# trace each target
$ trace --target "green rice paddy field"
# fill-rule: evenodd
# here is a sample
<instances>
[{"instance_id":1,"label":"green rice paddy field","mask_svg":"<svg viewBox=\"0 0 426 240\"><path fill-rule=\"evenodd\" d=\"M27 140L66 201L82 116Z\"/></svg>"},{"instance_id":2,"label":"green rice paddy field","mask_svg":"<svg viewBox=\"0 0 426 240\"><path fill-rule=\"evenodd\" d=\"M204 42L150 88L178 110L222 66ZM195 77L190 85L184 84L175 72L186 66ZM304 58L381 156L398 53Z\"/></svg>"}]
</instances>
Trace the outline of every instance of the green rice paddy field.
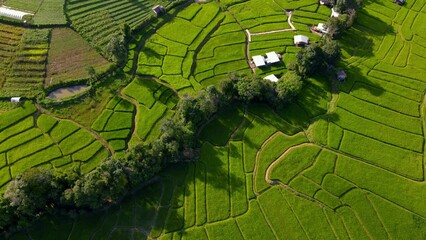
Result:
<instances>
[{"instance_id":1,"label":"green rice paddy field","mask_svg":"<svg viewBox=\"0 0 426 240\"><path fill-rule=\"evenodd\" d=\"M282 110L276 111L265 105L234 106L222 111L200 132L201 156L198 162L171 165L161 173L158 181L127 197L120 204L103 211L80 215L74 218L57 215L44 217L29 229L13 235L11 239L305 239L426 239L425 127L426 51L426 0L408 1L403 7L386 0L367 0L356 21L339 42L344 56L339 66L348 72L348 80L333 87L321 76L311 78L295 101ZM290 1L284 0L255 0L243 1L223 0L203 4L193 3L181 10L176 8L137 33L129 47L129 61L124 70L135 78L117 93L110 94L95 112L99 113L89 121L61 118L28 102L20 107L0 113L0 184L2 191L13 177L31 167L71 169L78 166L86 173L109 155L119 155L134 144L151 141L159 136L161 120L174 114L175 107L182 94L195 92L211 84L217 85L230 71L251 72L245 57L273 51L283 54L284 64L255 72L260 75L285 72L288 63L294 61L298 49L293 46L293 34L305 34L314 41L320 38L310 33L307 25L326 21L332 11L313 0ZM291 21L297 30L253 36L247 48L245 29L252 34L290 28L284 9L293 11ZM75 17L93 8L88 0L67 11ZM22 36L24 29L3 31L1 27L0 35Z\"/></svg>"}]
</instances>

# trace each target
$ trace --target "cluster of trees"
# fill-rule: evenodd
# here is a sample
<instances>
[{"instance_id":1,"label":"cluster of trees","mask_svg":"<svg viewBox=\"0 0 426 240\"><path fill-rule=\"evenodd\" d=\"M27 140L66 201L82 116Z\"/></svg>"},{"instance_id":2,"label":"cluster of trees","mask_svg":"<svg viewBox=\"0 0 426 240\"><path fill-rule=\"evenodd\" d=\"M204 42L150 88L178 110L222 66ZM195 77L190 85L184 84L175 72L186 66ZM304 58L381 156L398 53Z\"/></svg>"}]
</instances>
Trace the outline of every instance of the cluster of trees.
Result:
<instances>
[{"instance_id":1,"label":"cluster of trees","mask_svg":"<svg viewBox=\"0 0 426 240\"><path fill-rule=\"evenodd\" d=\"M307 46L299 51L297 55L297 68L300 73L304 76L311 76L318 73L322 73L333 69L333 68L338 62L340 60L341 52L340 48L337 42L327 37L323 37L318 44L312 44Z\"/></svg>"},{"instance_id":2,"label":"cluster of trees","mask_svg":"<svg viewBox=\"0 0 426 240\"><path fill-rule=\"evenodd\" d=\"M276 83L263 79L256 75L249 75L238 73L230 73L228 79L222 81L220 85L221 92L225 101L231 101L236 100L244 103L257 102L265 102L277 108L281 107L292 100L301 90L303 85L303 77L296 71L287 71Z\"/></svg>"},{"instance_id":3,"label":"cluster of trees","mask_svg":"<svg viewBox=\"0 0 426 240\"><path fill-rule=\"evenodd\" d=\"M336 0L333 5L335 10L341 14L337 17L333 17L329 18L329 19L325 25L327 26L328 34L331 38L336 39L340 37L346 29L351 27L355 20L357 15L357 11L364 5L363 0Z\"/></svg>"}]
</instances>

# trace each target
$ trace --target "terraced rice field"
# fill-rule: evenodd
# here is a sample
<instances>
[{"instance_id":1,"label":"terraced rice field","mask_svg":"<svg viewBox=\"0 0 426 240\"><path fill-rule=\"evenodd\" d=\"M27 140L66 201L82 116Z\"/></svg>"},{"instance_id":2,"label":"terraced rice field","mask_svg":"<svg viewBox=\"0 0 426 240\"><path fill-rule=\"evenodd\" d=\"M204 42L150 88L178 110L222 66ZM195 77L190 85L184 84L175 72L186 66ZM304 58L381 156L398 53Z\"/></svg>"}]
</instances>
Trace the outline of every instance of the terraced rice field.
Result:
<instances>
[{"instance_id":1,"label":"terraced rice field","mask_svg":"<svg viewBox=\"0 0 426 240\"><path fill-rule=\"evenodd\" d=\"M97 164L108 156L109 152L94 136L84 129L74 123L67 120L60 120L44 114L35 114L37 110L30 102L26 102L23 106L8 112L1 114L0 129L1 129L0 138L1 177L0 190L3 192L9 181L29 168L35 167L52 168L59 168L72 171L73 167L78 167L84 172L91 171Z\"/></svg>"},{"instance_id":2,"label":"terraced rice field","mask_svg":"<svg viewBox=\"0 0 426 240\"><path fill-rule=\"evenodd\" d=\"M205 5L193 4L178 13L175 18L160 28L156 33L147 39L140 55L133 60L138 60L137 65L137 74L143 76L153 76L165 82L171 87L179 91L193 92L205 86L212 84L216 84L222 79L231 71L244 71L248 72L249 69L244 57L244 51L245 35L230 13L221 12L217 3L213 2ZM184 31L187 34L179 34Z\"/></svg>"},{"instance_id":3,"label":"terraced rice field","mask_svg":"<svg viewBox=\"0 0 426 240\"><path fill-rule=\"evenodd\" d=\"M425 1L408 2L402 7L385 0L369 0L359 15L357 21L340 40L344 59L339 66L348 72L348 81L331 86L327 80L318 76L309 79L302 92L294 102L283 109L274 111L265 105L233 106L222 111L218 117L205 126L200 134L201 148L199 161L171 166L161 173L159 181L128 197L119 205L105 211L68 218L62 216L46 217L30 230L16 234L12 239L35 239L39 238L74 239L221 239L225 236L230 239L426 239L426 228L424 132L425 120L424 92L426 85L425 73L426 35L422 22L425 18ZM154 139L158 136L160 119L171 116L179 94L193 92L209 84L215 84L231 70L251 71L245 60L245 29L255 32L286 28L288 20L282 9L293 9L292 21L297 30L276 34L262 35L258 44L255 37L250 45L250 55L273 50L284 53L284 64L294 60L296 49L291 46L291 34L302 33L310 36L306 25L325 21L329 10L310 0L290 2L284 0L239 2L227 0L220 3L230 11L223 12L217 2L205 4L191 4L170 21L153 32L147 31L139 36L142 52L137 51L136 43L131 47L134 51L127 70L136 72L136 78L120 92L121 96L112 99L92 126L114 149L114 145L108 137L110 131L128 145ZM0 124L0 128L11 129L0 133L34 131L34 146L58 146L63 156L73 156L97 142L91 138L77 146L68 144L75 135L88 133L64 120L52 120L43 114L36 120L45 122L34 127L32 116L35 108L28 107L28 111ZM0 150L0 160L5 163L6 183L13 176L15 164L10 165L9 157L19 163L33 152ZM51 138L54 144L41 141L37 131ZM285 71L285 67L281 66L258 74ZM121 124L119 129L113 122L114 114ZM10 127L8 122L16 122L18 118L25 120ZM60 127L60 133L54 129Z\"/></svg>"},{"instance_id":4,"label":"terraced rice field","mask_svg":"<svg viewBox=\"0 0 426 240\"><path fill-rule=\"evenodd\" d=\"M64 8L65 0L34 0L30 1L22 0L5 0L2 1L4 5L12 8L28 12L35 14L31 22L37 25L63 25L68 24L64 12Z\"/></svg>"},{"instance_id":5,"label":"terraced rice field","mask_svg":"<svg viewBox=\"0 0 426 240\"><path fill-rule=\"evenodd\" d=\"M44 81L48 47L48 37L51 32L47 29L27 29L27 30L11 27L6 27L0 32L4 35L0 39L3 39L3 45L5 45L4 63L8 67L3 72L2 91L1 96L5 97L14 96L18 96L35 97L36 94L40 92Z\"/></svg>"},{"instance_id":6,"label":"terraced rice field","mask_svg":"<svg viewBox=\"0 0 426 240\"><path fill-rule=\"evenodd\" d=\"M122 24L126 24L133 29L139 26L146 21L149 17L153 15L151 8L157 4L161 4L166 7L173 2L172 1L166 0L157 1L147 0L127 1L123 0L117 1L110 0L106 1L90 0L86 0L82 1L78 0L68 0L66 4L66 12L74 28L85 38L90 41L93 45L101 48L107 45L111 38L117 34L122 26Z\"/></svg>"}]
</instances>

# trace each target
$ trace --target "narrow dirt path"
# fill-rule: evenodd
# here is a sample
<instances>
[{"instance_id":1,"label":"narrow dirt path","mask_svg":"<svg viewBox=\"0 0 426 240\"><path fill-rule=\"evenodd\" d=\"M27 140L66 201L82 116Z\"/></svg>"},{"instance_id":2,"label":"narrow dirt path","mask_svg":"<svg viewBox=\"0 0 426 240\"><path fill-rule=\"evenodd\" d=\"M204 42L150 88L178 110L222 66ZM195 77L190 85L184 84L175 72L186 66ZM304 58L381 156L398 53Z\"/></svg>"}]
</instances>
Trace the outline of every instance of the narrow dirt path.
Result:
<instances>
[{"instance_id":1,"label":"narrow dirt path","mask_svg":"<svg viewBox=\"0 0 426 240\"><path fill-rule=\"evenodd\" d=\"M269 31L263 32L253 33L249 34L252 36L261 35L265 35L275 33L291 31L295 31L297 30L294 26L291 21L292 13L291 11L288 15L289 16L287 21L291 28L289 29L285 29Z\"/></svg>"},{"instance_id":2,"label":"narrow dirt path","mask_svg":"<svg viewBox=\"0 0 426 240\"><path fill-rule=\"evenodd\" d=\"M290 28L288 29L284 29L269 31L264 32L252 33L247 29L244 30L245 36L246 34L245 52L247 64L248 64L250 68L252 73L255 73L256 66L254 65L250 59L250 43L252 40L252 36L265 35L269 34L282 32L295 31L297 30L291 22L292 12L287 12L287 11L283 9L288 17L287 21L290 26ZM240 25L243 29L243 26L237 21Z\"/></svg>"},{"instance_id":3,"label":"narrow dirt path","mask_svg":"<svg viewBox=\"0 0 426 240\"><path fill-rule=\"evenodd\" d=\"M278 131L274 133L269 137L268 137L258 150L256 154L255 160L255 164L253 172L253 191L257 197L259 195L261 194L257 191L256 181L256 179L258 168L259 158L261 153L266 145L271 141L278 135L282 132Z\"/></svg>"},{"instance_id":4,"label":"narrow dirt path","mask_svg":"<svg viewBox=\"0 0 426 240\"><path fill-rule=\"evenodd\" d=\"M265 181L269 184L272 185L276 185L278 181L273 181L270 179L270 175L272 170L275 165L279 163L282 159L283 158L291 151L298 148L308 146L315 146L314 144L310 143L301 143L303 144L296 145L289 148L283 153L273 162L270 164L266 171L265 177Z\"/></svg>"},{"instance_id":5,"label":"narrow dirt path","mask_svg":"<svg viewBox=\"0 0 426 240\"><path fill-rule=\"evenodd\" d=\"M321 202L314 198L304 193L298 191L294 189L278 180L271 180L270 177L271 172L274 166L279 163L282 158L283 158L291 151L298 148L308 146L316 146L315 144L309 143L301 143L303 144L296 145L289 148L272 163L267 169L265 176L265 181L269 184L273 186L274 185L278 185L298 196L302 197L310 201L314 202L318 204L322 207L331 209L330 208L330 207Z\"/></svg>"}]
</instances>

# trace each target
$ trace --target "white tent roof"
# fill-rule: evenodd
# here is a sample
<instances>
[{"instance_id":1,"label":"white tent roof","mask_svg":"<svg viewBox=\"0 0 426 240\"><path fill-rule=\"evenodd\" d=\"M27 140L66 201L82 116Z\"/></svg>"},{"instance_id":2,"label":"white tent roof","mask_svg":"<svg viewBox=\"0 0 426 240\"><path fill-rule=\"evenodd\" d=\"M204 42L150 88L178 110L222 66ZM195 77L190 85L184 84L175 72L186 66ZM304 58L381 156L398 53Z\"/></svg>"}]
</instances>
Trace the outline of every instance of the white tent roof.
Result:
<instances>
[{"instance_id":1,"label":"white tent roof","mask_svg":"<svg viewBox=\"0 0 426 240\"><path fill-rule=\"evenodd\" d=\"M22 20L22 18L26 15L33 15L30 13L16 10L3 6L1 6L0 9L0 16L5 17L11 18L13 19Z\"/></svg>"},{"instance_id":2,"label":"white tent roof","mask_svg":"<svg viewBox=\"0 0 426 240\"><path fill-rule=\"evenodd\" d=\"M279 80L274 74L270 74L272 75L269 75L265 77L264 76L264 80L268 80L273 82L277 82Z\"/></svg>"},{"instance_id":3,"label":"white tent roof","mask_svg":"<svg viewBox=\"0 0 426 240\"><path fill-rule=\"evenodd\" d=\"M11 102L20 102L21 97L12 97L11 100Z\"/></svg>"},{"instance_id":4,"label":"white tent roof","mask_svg":"<svg viewBox=\"0 0 426 240\"><path fill-rule=\"evenodd\" d=\"M267 65L265 63L265 58L263 56L259 55L255 56L253 56L253 61L256 67L259 67Z\"/></svg>"},{"instance_id":5,"label":"white tent roof","mask_svg":"<svg viewBox=\"0 0 426 240\"><path fill-rule=\"evenodd\" d=\"M321 23L319 23L317 27L317 29L323 33L327 33L328 32L326 27L325 24Z\"/></svg>"},{"instance_id":6,"label":"white tent roof","mask_svg":"<svg viewBox=\"0 0 426 240\"><path fill-rule=\"evenodd\" d=\"M333 9L335 8L330 9L332 10L331 17L339 17L340 13L337 12Z\"/></svg>"},{"instance_id":7,"label":"white tent roof","mask_svg":"<svg viewBox=\"0 0 426 240\"><path fill-rule=\"evenodd\" d=\"M269 63L275 63L280 62L280 59L277 53L275 52L270 52L266 53L267 57L266 62Z\"/></svg>"},{"instance_id":8,"label":"white tent roof","mask_svg":"<svg viewBox=\"0 0 426 240\"><path fill-rule=\"evenodd\" d=\"M307 36L301 35L295 35L294 38L294 44L305 43L306 45L309 41L309 38Z\"/></svg>"}]
</instances>

